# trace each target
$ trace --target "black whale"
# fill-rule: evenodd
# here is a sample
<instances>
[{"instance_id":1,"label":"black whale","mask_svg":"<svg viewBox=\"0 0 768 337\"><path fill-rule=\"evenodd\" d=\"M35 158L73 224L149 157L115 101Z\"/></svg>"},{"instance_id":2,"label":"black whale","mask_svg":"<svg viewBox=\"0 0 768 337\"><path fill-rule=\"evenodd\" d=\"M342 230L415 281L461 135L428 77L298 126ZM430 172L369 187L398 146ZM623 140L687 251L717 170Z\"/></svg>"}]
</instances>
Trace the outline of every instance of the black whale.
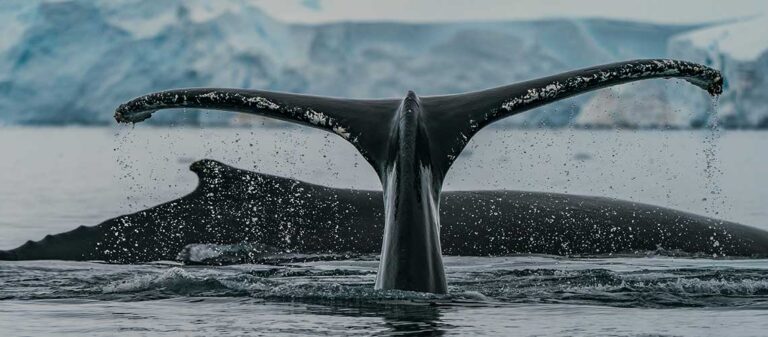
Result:
<instances>
[{"instance_id":1,"label":"black whale","mask_svg":"<svg viewBox=\"0 0 768 337\"><path fill-rule=\"evenodd\" d=\"M330 188L279 177L236 169L212 160L201 160L190 167L199 177L199 186L187 196L135 213L108 220L94 227L80 227L69 232L49 236L38 242L29 242L11 251L0 251L0 259L13 260L48 259L79 260L102 260L119 263L131 263L161 260L174 260L185 245L196 243L232 244L246 242L262 244L284 252L378 254L383 236L383 217L382 192ZM715 256L768 257L768 232L742 225L660 207L606 198L546 193L498 190L494 191L446 191L442 196L440 240L443 252L448 255L480 256L531 253L562 255L600 255L654 251L661 249Z\"/></svg>"}]
</instances>

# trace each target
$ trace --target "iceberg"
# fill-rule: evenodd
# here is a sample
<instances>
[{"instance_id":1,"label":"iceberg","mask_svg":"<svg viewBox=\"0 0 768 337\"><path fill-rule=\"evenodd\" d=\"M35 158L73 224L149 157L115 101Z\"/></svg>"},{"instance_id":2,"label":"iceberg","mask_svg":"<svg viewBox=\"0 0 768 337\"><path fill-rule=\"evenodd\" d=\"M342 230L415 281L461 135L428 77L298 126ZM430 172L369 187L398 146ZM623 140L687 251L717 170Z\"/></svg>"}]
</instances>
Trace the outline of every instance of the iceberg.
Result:
<instances>
[{"instance_id":1,"label":"iceberg","mask_svg":"<svg viewBox=\"0 0 768 337\"><path fill-rule=\"evenodd\" d=\"M706 64L724 71L730 83L719 104L723 125L730 127L768 127L764 77L768 69L765 53L766 40L760 33L761 18L718 24L674 25L599 19L547 19L528 21L423 23L376 22L341 22L318 24L296 24L279 21L267 15L252 1L171 0L167 1L135 0L101 1L69 0L59 1L0 2L0 28L5 33L0 45L0 124L111 124L113 110L119 103L148 92L180 87L234 87L357 98L401 97L410 89L425 95L458 93L488 88L593 65L640 58L678 58ZM622 89L577 97L546 107L544 111L510 119L498 126L564 126L574 123L587 126L655 127L659 126L694 127L705 125L713 108L706 94L688 90L685 85L658 88L653 82ZM164 115L151 119L154 124L184 123L196 125L247 125L263 121L198 111ZM598 115L610 109L612 114L632 117L613 120ZM713 39L719 41L716 54L710 46Z\"/></svg>"}]
</instances>

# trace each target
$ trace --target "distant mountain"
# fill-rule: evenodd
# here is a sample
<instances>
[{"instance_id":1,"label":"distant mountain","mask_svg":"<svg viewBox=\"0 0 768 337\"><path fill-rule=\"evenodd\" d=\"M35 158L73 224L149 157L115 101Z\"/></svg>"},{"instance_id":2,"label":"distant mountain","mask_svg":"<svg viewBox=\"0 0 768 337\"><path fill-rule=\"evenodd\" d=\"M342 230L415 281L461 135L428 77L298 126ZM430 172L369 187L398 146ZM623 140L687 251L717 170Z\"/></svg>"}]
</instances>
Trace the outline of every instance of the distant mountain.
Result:
<instances>
[{"instance_id":1,"label":"distant mountain","mask_svg":"<svg viewBox=\"0 0 768 337\"><path fill-rule=\"evenodd\" d=\"M718 27L650 24L596 19L413 24L393 23L339 23L316 25L289 24L272 19L248 2L122 0L118 1L18 1L0 2L0 28L4 33L0 41L0 124L112 124L112 111L121 102L147 92L179 87L211 86L240 87L359 98L401 96L410 89L421 95L455 93L486 88L602 63L638 58L679 57L723 67L731 79L731 91L725 94L720 104L723 113L735 106L738 123L726 125L744 127L766 126L766 97L750 87L752 82L735 81L740 71L731 70L730 63L718 63L709 58L713 52L700 42L697 33ZM707 96L681 87L668 90L655 81L616 89L632 93L632 97L604 91L594 95L585 95L506 120L504 124L561 126L574 122L581 125L651 127L670 124L682 127L701 126L712 106ZM236 114L205 114L195 111L161 114L150 120L155 123L231 124L244 122ZM766 60L764 51L751 71L765 88ZM718 50L719 59L730 59L728 50ZM624 114L633 118L612 118Z\"/></svg>"}]
</instances>

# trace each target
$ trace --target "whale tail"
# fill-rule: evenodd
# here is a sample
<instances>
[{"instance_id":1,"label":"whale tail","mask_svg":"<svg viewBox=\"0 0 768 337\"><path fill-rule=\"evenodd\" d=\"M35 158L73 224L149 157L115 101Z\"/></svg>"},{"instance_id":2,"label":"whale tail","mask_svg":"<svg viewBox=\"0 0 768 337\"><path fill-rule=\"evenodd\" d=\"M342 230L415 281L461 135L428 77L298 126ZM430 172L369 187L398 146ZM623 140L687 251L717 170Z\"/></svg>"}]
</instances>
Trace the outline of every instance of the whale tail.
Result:
<instances>
[{"instance_id":1,"label":"whale tail","mask_svg":"<svg viewBox=\"0 0 768 337\"><path fill-rule=\"evenodd\" d=\"M470 93L442 96L420 97L410 91L404 99L357 100L301 95L253 90L205 88L171 90L142 96L123 104L116 110L115 117L118 122L140 122L150 117L156 110L185 107L235 111L267 116L333 132L352 143L377 172L384 189L385 215L385 232L377 288L440 292L446 291L439 239L439 205L441 188L445 174L471 138L482 128L496 121L552 102L597 89L644 79L661 78L682 78L714 95L722 91L722 77L718 71L695 63L673 60L637 60L597 66L510 85Z\"/></svg>"},{"instance_id":2,"label":"whale tail","mask_svg":"<svg viewBox=\"0 0 768 337\"><path fill-rule=\"evenodd\" d=\"M443 176L471 137L484 127L494 122L543 105L590 91L634 81L657 78L681 78L715 95L722 93L723 79L718 71L702 65L678 60L653 59L629 61L596 66L509 85L473 92L451 95L419 97L423 112L424 127L433 141L430 148L435 166ZM389 145L386 141L393 131L401 99L347 99L254 90L219 88L191 88L169 90L141 96L119 106L115 113L116 121L126 123L137 123L149 118L156 110L176 108L197 108L240 112L260 115L322 129L337 134L354 145L379 174L387 161Z\"/></svg>"}]
</instances>

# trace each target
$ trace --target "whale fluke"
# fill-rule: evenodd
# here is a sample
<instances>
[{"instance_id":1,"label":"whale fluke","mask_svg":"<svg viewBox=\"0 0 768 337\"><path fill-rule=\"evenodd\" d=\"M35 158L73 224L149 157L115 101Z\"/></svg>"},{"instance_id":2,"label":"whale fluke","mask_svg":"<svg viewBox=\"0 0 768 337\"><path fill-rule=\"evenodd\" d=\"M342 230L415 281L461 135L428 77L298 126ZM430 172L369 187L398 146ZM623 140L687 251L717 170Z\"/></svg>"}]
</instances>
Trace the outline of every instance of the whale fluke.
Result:
<instances>
[{"instance_id":1,"label":"whale fluke","mask_svg":"<svg viewBox=\"0 0 768 337\"><path fill-rule=\"evenodd\" d=\"M381 142L388 137L388 130L384 126L391 124L392 112L398 106L399 100L393 99L371 100L359 100L324 97L265 91L221 88L191 88L170 90L149 94L132 100L119 106L115 113L116 121L124 123L138 123L151 117L157 110L175 108L197 108L240 112L260 115L316 128L335 133L353 144L366 160L376 168L383 163L386 142Z\"/></svg>"},{"instance_id":2,"label":"whale fluke","mask_svg":"<svg viewBox=\"0 0 768 337\"><path fill-rule=\"evenodd\" d=\"M433 153L438 153L448 159L437 164L442 164L441 171L446 171L468 142L479 130L496 121L560 100L598 89L640 80L660 78L681 78L713 95L722 94L723 79L718 71L698 64L675 60L638 60L603 65L475 92L453 95L426 97L422 99L425 111L434 112L432 119L440 122L433 123L432 134L440 134L439 147L433 148ZM445 128L446 123L452 127Z\"/></svg>"},{"instance_id":3,"label":"whale fluke","mask_svg":"<svg viewBox=\"0 0 768 337\"><path fill-rule=\"evenodd\" d=\"M633 81L655 78L681 78L714 94L722 91L722 77L718 71L698 64L674 60L637 60L593 67L502 87L457 95L421 97L409 91L404 99L355 100L238 89L179 89L150 94L127 102L116 110L115 117L118 122L139 122L149 118L155 110L184 107L225 110L257 114L319 128L336 133L353 144L377 172L384 190L385 222L381 261L376 284L376 288L445 293L446 287L440 245L439 206L443 180L449 168L472 136L482 128L496 121L545 104L593 90Z\"/></svg>"}]
</instances>

